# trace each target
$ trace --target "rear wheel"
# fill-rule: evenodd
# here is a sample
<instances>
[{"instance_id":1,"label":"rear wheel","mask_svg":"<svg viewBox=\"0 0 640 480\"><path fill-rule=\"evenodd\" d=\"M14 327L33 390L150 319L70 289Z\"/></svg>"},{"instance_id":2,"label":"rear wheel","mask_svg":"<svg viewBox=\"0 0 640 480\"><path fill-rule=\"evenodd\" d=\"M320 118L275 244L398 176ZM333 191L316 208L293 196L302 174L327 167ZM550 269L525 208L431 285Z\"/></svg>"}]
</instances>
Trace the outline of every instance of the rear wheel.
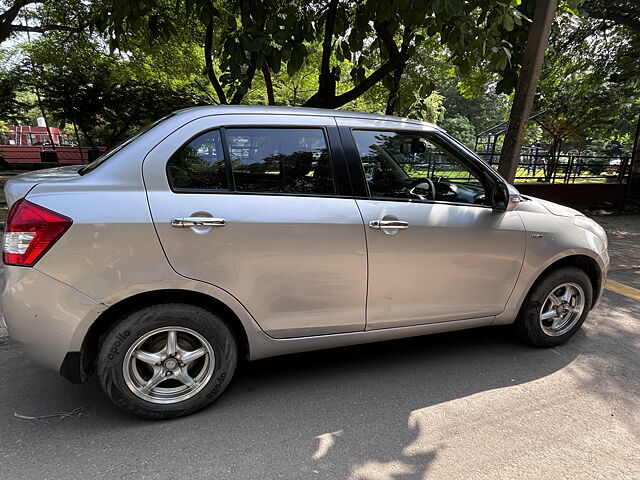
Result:
<instances>
[{"instance_id":1,"label":"rear wheel","mask_svg":"<svg viewBox=\"0 0 640 480\"><path fill-rule=\"evenodd\" d=\"M590 280L585 272L575 267L565 267L552 272L538 282L532 289L528 297L525 301L514 324L515 329L524 340L535 346L547 347L561 344L570 338L578 331L588 315L592 303L593 291Z\"/></svg>"},{"instance_id":2,"label":"rear wheel","mask_svg":"<svg viewBox=\"0 0 640 480\"><path fill-rule=\"evenodd\" d=\"M150 306L131 312L119 321L106 336L100 351L98 361L98 374L102 388L114 403L127 412L148 418L171 418L189 414L211 403L225 390L233 375L237 361L237 344L232 332L222 319L210 311L192 305L175 303Z\"/></svg>"}]
</instances>

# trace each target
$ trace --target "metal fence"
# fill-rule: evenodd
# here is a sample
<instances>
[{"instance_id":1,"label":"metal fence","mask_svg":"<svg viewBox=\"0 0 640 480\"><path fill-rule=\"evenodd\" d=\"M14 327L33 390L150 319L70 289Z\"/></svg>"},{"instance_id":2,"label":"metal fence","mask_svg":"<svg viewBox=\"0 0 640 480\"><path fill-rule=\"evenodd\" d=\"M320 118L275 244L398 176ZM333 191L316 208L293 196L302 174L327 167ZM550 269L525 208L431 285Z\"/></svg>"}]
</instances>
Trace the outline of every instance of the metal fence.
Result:
<instances>
[{"instance_id":1,"label":"metal fence","mask_svg":"<svg viewBox=\"0 0 640 480\"><path fill-rule=\"evenodd\" d=\"M522 183L532 183L536 182L551 183L627 183L631 170L631 156L606 156L571 154L564 154L553 156L546 153L532 153L522 155L516 171L515 182ZM476 152L479 156L494 168L498 167L500 153L494 153Z\"/></svg>"},{"instance_id":2,"label":"metal fence","mask_svg":"<svg viewBox=\"0 0 640 480\"><path fill-rule=\"evenodd\" d=\"M546 152L526 151L521 155L515 177L515 183L553 183L558 184L581 183L627 183L632 168L630 156L604 156L573 154L550 155ZM49 146L30 146L0 145L0 158L4 157L4 161L10 165L18 167L20 164L46 162L66 164L83 164L89 162L107 149L103 147L93 150L87 147L56 146L55 151ZM461 182L472 181L468 171L443 153L398 160L405 170L413 176L442 177ZM496 170L498 166L500 153L478 151L478 155ZM373 171L368 173L365 162L365 169L368 175L374 175Z\"/></svg>"}]
</instances>

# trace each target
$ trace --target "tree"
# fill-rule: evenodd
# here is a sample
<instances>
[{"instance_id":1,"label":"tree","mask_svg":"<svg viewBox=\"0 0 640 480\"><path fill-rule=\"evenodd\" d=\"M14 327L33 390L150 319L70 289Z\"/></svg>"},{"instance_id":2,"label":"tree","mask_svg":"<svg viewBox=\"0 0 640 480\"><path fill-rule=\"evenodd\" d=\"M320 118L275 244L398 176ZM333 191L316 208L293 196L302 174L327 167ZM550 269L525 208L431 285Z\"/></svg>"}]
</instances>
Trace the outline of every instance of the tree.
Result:
<instances>
[{"instance_id":1,"label":"tree","mask_svg":"<svg viewBox=\"0 0 640 480\"><path fill-rule=\"evenodd\" d=\"M640 49L640 4L635 0L585 0L581 7L590 17L601 21L600 26L604 32L613 29L625 39L617 44L615 55L617 70L611 79L618 82L633 84L636 89L640 88L640 77L638 73L640 69L640 57L637 53ZM640 198L640 100L636 94L635 108L637 116L635 128L631 127L632 151L633 170L631 174L629 192L635 196Z\"/></svg>"},{"instance_id":2,"label":"tree","mask_svg":"<svg viewBox=\"0 0 640 480\"><path fill-rule=\"evenodd\" d=\"M608 21L618 25L627 27L639 34L640 34L640 3L634 0L584 0L580 7L586 13L592 18Z\"/></svg>"},{"instance_id":3,"label":"tree","mask_svg":"<svg viewBox=\"0 0 640 480\"><path fill-rule=\"evenodd\" d=\"M452 116L444 119L441 124L441 127L445 129L450 134L467 145L470 148L474 148L476 136L476 134L473 126L467 118L463 116Z\"/></svg>"},{"instance_id":4,"label":"tree","mask_svg":"<svg viewBox=\"0 0 640 480\"><path fill-rule=\"evenodd\" d=\"M130 135L132 131L178 109L205 103L204 96L195 86L160 78L142 64L121 58L117 55L100 51L100 46L87 37L77 36L71 41L58 35L50 35L26 47L35 66L30 82L42 93L44 106L60 121L74 123L93 147L99 144L111 146Z\"/></svg>"},{"instance_id":5,"label":"tree","mask_svg":"<svg viewBox=\"0 0 640 480\"><path fill-rule=\"evenodd\" d=\"M79 0L0 0L1 11L0 16L0 44L7 40L17 33L42 33L52 31L80 32L83 27L83 16L87 9L87 4Z\"/></svg>"},{"instance_id":6,"label":"tree","mask_svg":"<svg viewBox=\"0 0 640 480\"><path fill-rule=\"evenodd\" d=\"M11 121L20 120L24 118L23 112L27 105L25 102L19 100L19 93L24 87L24 71L18 66L10 70L0 69L0 119Z\"/></svg>"},{"instance_id":7,"label":"tree","mask_svg":"<svg viewBox=\"0 0 640 480\"><path fill-rule=\"evenodd\" d=\"M485 130L504 121L508 114L509 102L507 95L495 93L495 79L490 76L474 73L463 78L455 76L438 79L437 89L443 96L443 106L445 110L445 118L465 118L473 128L474 137Z\"/></svg>"},{"instance_id":8,"label":"tree","mask_svg":"<svg viewBox=\"0 0 640 480\"><path fill-rule=\"evenodd\" d=\"M436 39L445 46L451 61L464 75L479 65L502 76L497 88L506 91L512 90L519 66L518 60L527 29L525 10L520 0L505 0L501 2L487 2L480 0L369 0L361 2L346 0L244 0L194 1L143 0L133 3L126 0L110 0L100 27L108 32L114 47L131 31L146 32L150 40L170 38L176 30L176 23L165 12L178 8L185 13L179 18L197 18L205 28L203 46L207 75L220 103L240 103L250 89L257 73L276 74L284 67L291 76L302 68L310 45L316 42L321 46L320 62L316 67L316 90L306 101L305 106L339 108L357 99L386 78L391 78L387 85L391 93L395 91L406 68L425 38ZM341 69L344 59L351 63L348 72ZM388 111L395 109L392 97ZM341 85L349 85L348 89L340 89Z\"/></svg>"},{"instance_id":9,"label":"tree","mask_svg":"<svg viewBox=\"0 0 640 480\"><path fill-rule=\"evenodd\" d=\"M640 63L637 52L640 47L640 32L635 32L624 23L620 24L613 21L567 14L560 23L558 33L552 37L547 66L542 73L540 85L540 94L536 101L537 110L550 112L546 117L547 130L556 131L561 144L570 136L584 144L591 139L617 139L630 150L635 127L633 119L638 111L640 80L638 74ZM584 8L594 8L595 1L585 2Z\"/></svg>"}]
</instances>

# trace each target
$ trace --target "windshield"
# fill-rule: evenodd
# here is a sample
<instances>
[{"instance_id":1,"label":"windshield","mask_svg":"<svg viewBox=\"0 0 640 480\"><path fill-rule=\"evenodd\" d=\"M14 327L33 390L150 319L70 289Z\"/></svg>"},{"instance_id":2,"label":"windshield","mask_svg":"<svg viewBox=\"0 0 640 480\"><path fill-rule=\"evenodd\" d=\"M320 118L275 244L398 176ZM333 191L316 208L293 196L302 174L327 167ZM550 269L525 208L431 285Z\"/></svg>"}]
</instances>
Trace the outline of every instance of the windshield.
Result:
<instances>
[{"instance_id":1,"label":"windshield","mask_svg":"<svg viewBox=\"0 0 640 480\"><path fill-rule=\"evenodd\" d=\"M130 137L109 150L92 162L82 168L77 172L81 175L84 175L94 170L107 161L111 157L145 133L158 124L175 114L172 113L142 128Z\"/></svg>"}]
</instances>

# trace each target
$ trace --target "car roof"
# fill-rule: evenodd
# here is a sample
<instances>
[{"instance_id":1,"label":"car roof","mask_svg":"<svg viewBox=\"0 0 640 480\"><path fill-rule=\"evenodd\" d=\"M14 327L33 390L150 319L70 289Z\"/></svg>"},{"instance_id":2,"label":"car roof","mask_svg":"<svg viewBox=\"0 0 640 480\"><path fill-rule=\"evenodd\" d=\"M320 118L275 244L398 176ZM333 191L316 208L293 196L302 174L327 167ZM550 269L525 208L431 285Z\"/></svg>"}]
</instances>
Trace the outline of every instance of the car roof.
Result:
<instances>
[{"instance_id":1,"label":"car roof","mask_svg":"<svg viewBox=\"0 0 640 480\"><path fill-rule=\"evenodd\" d=\"M196 117L210 115L230 115L234 114L245 115L258 114L281 115L320 116L342 118L350 118L374 121L391 121L421 125L431 127L435 129L440 128L433 124L413 119L384 115L380 114L356 112L352 111L302 107L265 106L263 105L218 105L214 106L207 106L193 107L180 110L174 113L177 115L191 116Z\"/></svg>"}]
</instances>

